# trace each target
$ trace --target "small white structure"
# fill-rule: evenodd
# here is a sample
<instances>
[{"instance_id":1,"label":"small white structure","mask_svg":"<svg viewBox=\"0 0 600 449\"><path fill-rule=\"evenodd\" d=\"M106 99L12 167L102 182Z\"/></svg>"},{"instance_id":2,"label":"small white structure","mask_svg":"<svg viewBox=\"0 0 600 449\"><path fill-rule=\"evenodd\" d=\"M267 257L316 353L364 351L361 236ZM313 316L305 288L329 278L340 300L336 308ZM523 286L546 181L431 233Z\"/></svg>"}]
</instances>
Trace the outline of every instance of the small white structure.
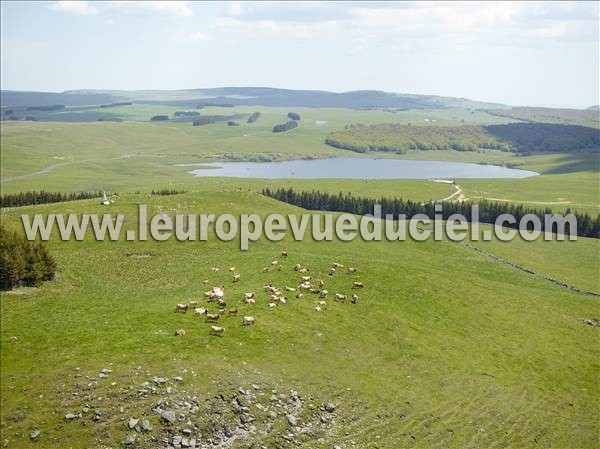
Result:
<instances>
[{"instance_id":1,"label":"small white structure","mask_svg":"<svg viewBox=\"0 0 600 449\"><path fill-rule=\"evenodd\" d=\"M106 195L105 191L103 191L103 195L100 202L101 205L110 205L111 203L108 199Z\"/></svg>"}]
</instances>

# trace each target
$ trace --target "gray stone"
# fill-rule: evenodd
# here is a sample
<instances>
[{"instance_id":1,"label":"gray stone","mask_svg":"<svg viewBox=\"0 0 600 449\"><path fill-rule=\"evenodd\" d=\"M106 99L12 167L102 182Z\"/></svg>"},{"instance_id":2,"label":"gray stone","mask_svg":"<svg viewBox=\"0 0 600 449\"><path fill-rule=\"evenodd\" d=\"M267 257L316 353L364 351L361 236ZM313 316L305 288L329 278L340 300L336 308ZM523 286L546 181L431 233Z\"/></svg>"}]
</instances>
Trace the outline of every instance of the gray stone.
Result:
<instances>
[{"instance_id":1,"label":"gray stone","mask_svg":"<svg viewBox=\"0 0 600 449\"><path fill-rule=\"evenodd\" d=\"M144 419L141 421L141 425L142 431L147 432L152 430L152 427L149 421L150 420Z\"/></svg>"},{"instance_id":2,"label":"gray stone","mask_svg":"<svg viewBox=\"0 0 600 449\"><path fill-rule=\"evenodd\" d=\"M183 377L179 376L176 376L172 379L176 382L181 382L183 381Z\"/></svg>"},{"instance_id":3,"label":"gray stone","mask_svg":"<svg viewBox=\"0 0 600 449\"><path fill-rule=\"evenodd\" d=\"M175 422L176 421L176 417L175 412L171 411L164 411L163 413L162 411L161 417L164 421L170 424Z\"/></svg>"},{"instance_id":4,"label":"gray stone","mask_svg":"<svg viewBox=\"0 0 600 449\"><path fill-rule=\"evenodd\" d=\"M129 419L128 424L128 425L130 429L134 429L137 425L139 421L139 419L133 418L133 417Z\"/></svg>"},{"instance_id":5,"label":"gray stone","mask_svg":"<svg viewBox=\"0 0 600 449\"><path fill-rule=\"evenodd\" d=\"M285 416L290 426L296 426L297 422L297 420L295 416L290 414Z\"/></svg>"},{"instance_id":6,"label":"gray stone","mask_svg":"<svg viewBox=\"0 0 600 449\"><path fill-rule=\"evenodd\" d=\"M137 434L133 433L129 435L128 435L124 443L127 446L131 446L135 443L137 436Z\"/></svg>"},{"instance_id":7,"label":"gray stone","mask_svg":"<svg viewBox=\"0 0 600 449\"><path fill-rule=\"evenodd\" d=\"M178 446L181 445L182 441L182 437L178 435L174 435L176 436L173 436L172 443L174 446Z\"/></svg>"},{"instance_id":8,"label":"gray stone","mask_svg":"<svg viewBox=\"0 0 600 449\"><path fill-rule=\"evenodd\" d=\"M324 405L324 409L329 413L331 413L335 411L335 405L331 403L328 403Z\"/></svg>"},{"instance_id":9,"label":"gray stone","mask_svg":"<svg viewBox=\"0 0 600 449\"><path fill-rule=\"evenodd\" d=\"M30 439L33 440L37 439L41 432L41 431L36 429L30 432Z\"/></svg>"},{"instance_id":10,"label":"gray stone","mask_svg":"<svg viewBox=\"0 0 600 449\"><path fill-rule=\"evenodd\" d=\"M166 383L166 379L157 376L153 378L153 380L157 385L161 385Z\"/></svg>"},{"instance_id":11,"label":"gray stone","mask_svg":"<svg viewBox=\"0 0 600 449\"><path fill-rule=\"evenodd\" d=\"M68 420L73 420L77 418L77 415L76 415L72 413L68 413L65 415L65 419Z\"/></svg>"}]
</instances>

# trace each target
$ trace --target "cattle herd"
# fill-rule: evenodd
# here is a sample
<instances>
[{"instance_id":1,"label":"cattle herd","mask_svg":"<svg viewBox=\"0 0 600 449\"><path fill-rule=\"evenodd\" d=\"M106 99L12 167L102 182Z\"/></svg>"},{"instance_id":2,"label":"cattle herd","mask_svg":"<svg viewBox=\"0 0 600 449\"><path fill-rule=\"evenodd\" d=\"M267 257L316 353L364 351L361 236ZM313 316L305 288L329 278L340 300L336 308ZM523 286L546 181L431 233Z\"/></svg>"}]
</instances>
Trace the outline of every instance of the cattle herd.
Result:
<instances>
[{"instance_id":1,"label":"cattle herd","mask_svg":"<svg viewBox=\"0 0 600 449\"><path fill-rule=\"evenodd\" d=\"M274 308L287 303L289 294L293 294L294 298L302 301L306 295L314 295L315 299L314 312L322 312L327 305L327 300L329 296L329 292L325 287L324 279L314 279L310 272L310 267L297 264L292 269L300 275L298 286L286 286L279 287L269 283L262 286L267 307ZM187 303L179 303L175 305L175 312L187 313L192 307L195 316L203 317L206 323L211 323L209 335L222 336L225 331L225 327L216 325L223 316L236 317L238 313L238 307L228 307L228 300L225 296L225 285L215 286L210 290L204 292L203 299L207 303L201 306L199 300L191 300ZM337 292L331 297L338 302L344 302L348 301L354 305L358 302L359 296L355 293L349 296L344 293ZM244 293L240 301L244 306L253 306L257 304L257 295L253 291ZM334 262L329 269L328 275L332 277L345 267L341 263ZM254 317L249 315L243 315L240 324L244 326L253 326L256 321ZM240 282L241 276L233 266L228 269L232 276L232 283ZM351 289L362 289L364 286L362 282L352 281ZM281 270L282 266L278 260L273 260L270 265ZM185 336L185 329L176 329L175 336ZM353 274L358 272L357 267L348 267L347 272ZM212 266L210 271L215 273L220 271L220 267ZM280 255L284 258L288 257L287 251L282 251ZM208 284L208 279L204 279L203 283ZM269 267L262 270L268 271Z\"/></svg>"}]
</instances>

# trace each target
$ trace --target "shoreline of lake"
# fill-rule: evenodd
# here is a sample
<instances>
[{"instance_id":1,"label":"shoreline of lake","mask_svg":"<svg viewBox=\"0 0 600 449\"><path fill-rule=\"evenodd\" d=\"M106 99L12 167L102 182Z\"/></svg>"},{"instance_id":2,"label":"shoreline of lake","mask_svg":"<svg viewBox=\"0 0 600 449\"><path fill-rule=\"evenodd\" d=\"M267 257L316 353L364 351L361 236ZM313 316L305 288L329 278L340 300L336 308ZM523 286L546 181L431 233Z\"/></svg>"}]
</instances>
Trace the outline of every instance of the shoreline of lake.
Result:
<instances>
[{"instance_id":1,"label":"shoreline of lake","mask_svg":"<svg viewBox=\"0 0 600 449\"><path fill-rule=\"evenodd\" d=\"M341 157L337 158L309 159L262 162L246 162L242 161L228 162L211 162L187 164L177 164L184 167L201 167L189 173L201 177L226 177L272 179L440 179L444 178L459 179L521 179L539 175L537 172L488 164L427 160L372 158Z\"/></svg>"}]
</instances>

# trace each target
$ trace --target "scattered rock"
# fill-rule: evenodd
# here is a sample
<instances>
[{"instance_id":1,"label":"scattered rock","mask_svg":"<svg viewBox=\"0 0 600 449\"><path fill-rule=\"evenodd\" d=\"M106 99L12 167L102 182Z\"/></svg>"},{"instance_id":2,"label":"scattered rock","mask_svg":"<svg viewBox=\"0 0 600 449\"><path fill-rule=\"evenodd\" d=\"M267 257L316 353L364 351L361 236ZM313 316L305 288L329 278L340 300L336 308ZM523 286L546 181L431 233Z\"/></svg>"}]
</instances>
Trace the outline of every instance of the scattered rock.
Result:
<instances>
[{"instance_id":1,"label":"scattered rock","mask_svg":"<svg viewBox=\"0 0 600 449\"><path fill-rule=\"evenodd\" d=\"M286 415L286 418L290 426L296 426L297 424L297 418L293 415L289 414L291 415Z\"/></svg>"},{"instance_id":2,"label":"scattered rock","mask_svg":"<svg viewBox=\"0 0 600 449\"><path fill-rule=\"evenodd\" d=\"M329 413L333 413L335 410L335 405L331 403L328 403L324 405L324 409Z\"/></svg>"},{"instance_id":3,"label":"scattered rock","mask_svg":"<svg viewBox=\"0 0 600 449\"><path fill-rule=\"evenodd\" d=\"M183 381L183 377L179 376L176 376L172 379L176 382L181 382Z\"/></svg>"},{"instance_id":4,"label":"scattered rock","mask_svg":"<svg viewBox=\"0 0 600 449\"><path fill-rule=\"evenodd\" d=\"M36 429L30 432L30 439L32 440L36 440L40 434L41 432L41 431Z\"/></svg>"},{"instance_id":5,"label":"scattered rock","mask_svg":"<svg viewBox=\"0 0 600 449\"><path fill-rule=\"evenodd\" d=\"M161 385L166 383L166 379L157 376L153 378L153 380L157 385Z\"/></svg>"},{"instance_id":6,"label":"scattered rock","mask_svg":"<svg viewBox=\"0 0 600 449\"><path fill-rule=\"evenodd\" d=\"M65 415L65 419L70 421L71 420L75 420L77 417L78 416L72 413L68 413Z\"/></svg>"},{"instance_id":7,"label":"scattered rock","mask_svg":"<svg viewBox=\"0 0 600 449\"><path fill-rule=\"evenodd\" d=\"M149 421L150 420L144 419L141 421L141 425L142 431L147 432L151 431L152 429L152 427Z\"/></svg>"},{"instance_id":8,"label":"scattered rock","mask_svg":"<svg viewBox=\"0 0 600 449\"><path fill-rule=\"evenodd\" d=\"M128 435L124 443L127 446L131 446L135 443L137 436L137 434L133 433Z\"/></svg>"},{"instance_id":9,"label":"scattered rock","mask_svg":"<svg viewBox=\"0 0 600 449\"><path fill-rule=\"evenodd\" d=\"M175 412L171 411L164 411L163 413L162 411L161 417L165 422L171 424L175 422L176 421L176 417Z\"/></svg>"},{"instance_id":10,"label":"scattered rock","mask_svg":"<svg viewBox=\"0 0 600 449\"><path fill-rule=\"evenodd\" d=\"M133 417L129 419L128 423L128 427L133 430L137 425L139 421L139 419L133 418Z\"/></svg>"}]
</instances>

